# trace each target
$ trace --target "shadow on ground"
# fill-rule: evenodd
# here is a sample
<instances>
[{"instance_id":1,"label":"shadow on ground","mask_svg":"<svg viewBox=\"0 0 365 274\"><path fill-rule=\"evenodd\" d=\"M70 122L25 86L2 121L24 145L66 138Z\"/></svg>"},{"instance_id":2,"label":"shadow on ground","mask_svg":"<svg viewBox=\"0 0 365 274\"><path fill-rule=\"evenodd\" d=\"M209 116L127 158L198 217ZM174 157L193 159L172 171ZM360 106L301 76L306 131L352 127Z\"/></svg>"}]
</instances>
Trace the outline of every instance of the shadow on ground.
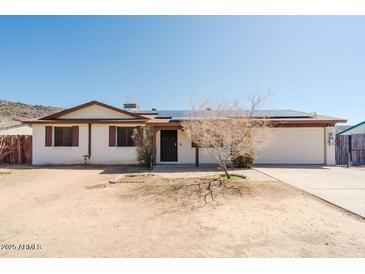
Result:
<instances>
[{"instance_id":1,"label":"shadow on ground","mask_svg":"<svg viewBox=\"0 0 365 274\"><path fill-rule=\"evenodd\" d=\"M253 166L255 167L253 168L266 168L285 169L329 169L329 167L328 166L320 165L307 165L289 164L258 164Z\"/></svg>"},{"instance_id":2,"label":"shadow on ground","mask_svg":"<svg viewBox=\"0 0 365 274\"><path fill-rule=\"evenodd\" d=\"M205 164L197 166L193 165L170 164L168 165L158 165L154 166L152 172L157 173L182 173L201 172L223 172L222 168L215 164ZM228 170L231 171L240 171L247 170L249 169L241 168L235 168L229 167Z\"/></svg>"}]
</instances>

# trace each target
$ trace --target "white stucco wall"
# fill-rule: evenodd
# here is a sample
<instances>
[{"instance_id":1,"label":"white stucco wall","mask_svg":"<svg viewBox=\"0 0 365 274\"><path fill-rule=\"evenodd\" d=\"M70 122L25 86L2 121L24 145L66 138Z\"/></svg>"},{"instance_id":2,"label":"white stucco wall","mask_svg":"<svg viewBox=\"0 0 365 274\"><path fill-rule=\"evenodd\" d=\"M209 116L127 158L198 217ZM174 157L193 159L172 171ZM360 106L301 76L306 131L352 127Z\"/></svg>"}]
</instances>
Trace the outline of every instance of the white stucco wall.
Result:
<instances>
[{"instance_id":1,"label":"white stucco wall","mask_svg":"<svg viewBox=\"0 0 365 274\"><path fill-rule=\"evenodd\" d=\"M335 164L335 145L328 145L328 132L335 129L322 127L310 128L307 127L299 128L276 128L272 129L271 140L256 160L256 163L263 164ZM178 162L160 162L160 132L157 132L157 138L156 142L157 148L156 162L166 164L195 164L195 148L191 147L191 140L183 131L178 130ZM204 150L200 148L199 161L201 164L216 163L216 160Z\"/></svg>"},{"instance_id":2,"label":"white stucco wall","mask_svg":"<svg viewBox=\"0 0 365 274\"><path fill-rule=\"evenodd\" d=\"M109 147L109 124L93 124L92 127L91 153L91 157L88 163L93 164L138 164L137 158L136 149L135 147ZM137 125L129 125L125 127L132 127ZM121 124L116 126L122 126Z\"/></svg>"},{"instance_id":3,"label":"white stucco wall","mask_svg":"<svg viewBox=\"0 0 365 274\"><path fill-rule=\"evenodd\" d=\"M335 127L328 127L324 129L325 131L325 138L324 143L325 141L326 159L326 165L336 165L336 155L335 150L336 152L335 139L335 133L336 135Z\"/></svg>"},{"instance_id":4,"label":"white stucco wall","mask_svg":"<svg viewBox=\"0 0 365 274\"><path fill-rule=\"evenodd\" d=\"M76 125L68 124L47 124L47 126L52 126L52 147L45 147L45 124L33 124L32 155L32 161L33 165L60 164L78 164L83 163L83 159L82 155L86 155L88 152L88 146L87 142L88 138L88 128L87 124ZM65 127L72 126L79 126L79 147L54 147L54 129L55 125L60 127L65 126Z\"/></svg>"},{"instance_id":5,"label":"white stucco wall","mask_svg":"<svg viewBox=\"0 0 365 274\"><path fill-rule=\"evenodd\" d=\"M88 124L75 124L75 126L79 126L79 147L45 147L45 125L37 124L33 124L33 165L60 164L83 164L84 160L83 155L88 155ZM136 147L109 147L109 124L92 124L91 151L91 158L87 160L87 164L137 164L136 151ZM67 124L63 125L59 124L47 124L47 126L52 126L53 128L52 141L54 145L54 126L73 126L73 124ZM127 125L132 126L136 125Z\"/></svg>"},{"instance_id":6,"label":"white stucco wall","mask_svg":"<svg viewBox=\"0 0 365 274\"><path fill-rule=\"evenodd\" d=\"M131 116L104 107L97 105L92 105L87 107L86 107L61 116L58 118L67 119L107 119L126 118L131 118Z\"/></svg>"},{"instance_id":7,"label":"white stucco wall","mask_svg":"<svg viewBox=\"0 0 365 274\"><path fill-rule=\"evenodd\" d=\"M324 147L324 128L319 127L315 128L310 128L306 127L298 128L293 127L291 128L272 128L271 142L256 159L256 164L325 164Z\"/></svg>"},{"instance_id":8,"label":"white stucco wall","mask_svg":"<svg viewBox=\"0 0 365 274\"><path fill-rule=\"evenodd\" d=\"M335 145L330 143L328 139L328 134L334 131L334 127L328 128L275 128L273 129L270 143L256 161L256 163L263 164L324 164L335 165ZM79 126L79 147L45 147L45 125L37 124L33 124L33 165L58 164L84 164L83 155L88 155L88 124L74 124ZM86 162L90 164L137 164L136 151L136 147L109 147L109 124L92 124L91 151L91 158ZM160 162L160 132L157 132L156 149L157 152L156 159L157 164L195 164L195 148L191 146L191 140L183 131L178 130L178 162ZM216 163L216 160L203 149L200 149L199 160L200 164ZM73 126L73 124L49 124L54 130L54 126ZM51 138L54 143L54 131Z\"/></svg>"},{"instance_id":9,"label":"white stucco wall","mask_svg":"<svg viewBox=\"0 0 365 274\"><path fill-rule=\"evenodd\" d=\"M191 147L191 139L182 130L178 130L178 162L160 162L160 131L157 132L156 139L156 153L157 151L156 160L157 164L163 163L164 164L195 164L195 147ZM199 161L201 164L216 163L216 160L204 150L200 148L199 155Z\"/></svg>"}]
</instances>

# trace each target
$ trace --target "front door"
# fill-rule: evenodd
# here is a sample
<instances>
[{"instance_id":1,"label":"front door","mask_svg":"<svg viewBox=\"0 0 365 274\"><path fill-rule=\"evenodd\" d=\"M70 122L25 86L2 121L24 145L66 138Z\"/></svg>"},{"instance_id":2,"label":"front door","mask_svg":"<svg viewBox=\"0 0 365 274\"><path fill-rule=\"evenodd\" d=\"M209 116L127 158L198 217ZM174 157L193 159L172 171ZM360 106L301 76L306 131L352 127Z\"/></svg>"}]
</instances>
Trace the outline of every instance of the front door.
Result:
<instances>
[{"instance_id":1,"label":"front door","mask_svg":"<svg viewBox=\"0 0 365 274\"><path fill-rule=\"evenodd\" d=\"M177 130L161 130L160 147L161 159L159 160L166 162L177 162Z\"/></svg>"}]
</instances>

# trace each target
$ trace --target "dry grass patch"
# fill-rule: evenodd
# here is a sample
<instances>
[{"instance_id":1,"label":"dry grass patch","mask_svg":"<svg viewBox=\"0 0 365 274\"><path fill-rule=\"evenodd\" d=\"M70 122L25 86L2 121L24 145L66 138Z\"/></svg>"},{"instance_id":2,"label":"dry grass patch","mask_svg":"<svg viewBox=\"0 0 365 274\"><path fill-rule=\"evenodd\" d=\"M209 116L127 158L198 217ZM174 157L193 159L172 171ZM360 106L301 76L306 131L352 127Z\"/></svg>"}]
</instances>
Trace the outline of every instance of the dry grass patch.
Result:
<instances>
[{"instance_id":1,"label":"dry grass patch","mask_svg":"<svg viewBox=\"0 0 365 274\"><path fill-rule=\"evenodd\" d=\"M7 175L11 174L11 172L5 171L0 171L0 176L3 175Z\"/></svg>"},{"instance_id":2,"label":"dry grass patch","mask_svg":"<svg viewBox=\"0 0 365 274\"><path fill-rule=\"evenodd\" d=\"M135 174L131 175L123 175L109 181L109 184L102 184L89 187L89 189L109 187L116 187L115 184L140 184L122 190L120 197L124 202L128 202L128 198L145 203L151 203L159 206L158 214L173 213L184 213L206 207L217 207L229 203L234 200L247 200L268 199L278 201L290 197L290 192L282 183L247 181L244 176L233 175L228 179L223 175L216 175L197 178L167 178L152 174Z\"/></svg>"}]
</instances>

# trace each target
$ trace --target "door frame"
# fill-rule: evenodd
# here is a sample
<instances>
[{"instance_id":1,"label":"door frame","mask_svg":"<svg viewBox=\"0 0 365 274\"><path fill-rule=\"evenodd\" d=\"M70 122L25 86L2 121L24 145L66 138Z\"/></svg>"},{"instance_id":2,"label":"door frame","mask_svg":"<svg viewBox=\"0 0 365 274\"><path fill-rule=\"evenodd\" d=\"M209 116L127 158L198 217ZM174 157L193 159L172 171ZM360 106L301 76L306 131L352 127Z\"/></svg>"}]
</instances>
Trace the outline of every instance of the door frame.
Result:
<instances>
[{"instance_id":1,"label":"door frame","mask_svg":"<svg viewBox=\"0 0 365 274\"><path fill-rule=\"evenodd\" d=\"M178 161L178 130L176 129L161 129L160 132L160 162L165 163L177 163ZM176 147L175 145L176 153L176 160L174 161L170 161L162 160L162 146L163 148L162 139L162 132L164 131L172 131L176 132Z\"/></svg>"}]
</instances>

